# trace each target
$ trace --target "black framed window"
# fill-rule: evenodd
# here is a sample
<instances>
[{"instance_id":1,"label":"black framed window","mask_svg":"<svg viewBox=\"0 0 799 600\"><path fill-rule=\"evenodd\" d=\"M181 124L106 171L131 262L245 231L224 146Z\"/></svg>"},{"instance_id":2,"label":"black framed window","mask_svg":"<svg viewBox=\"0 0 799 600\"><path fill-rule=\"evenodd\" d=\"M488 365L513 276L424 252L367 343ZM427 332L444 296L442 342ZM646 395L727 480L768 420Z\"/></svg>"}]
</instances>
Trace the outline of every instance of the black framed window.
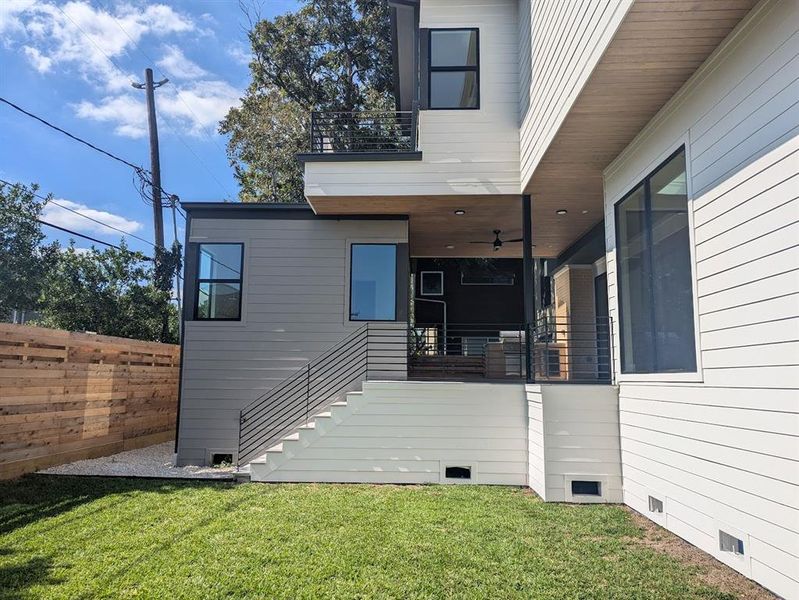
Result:
<instances>
[{"instance_id":1,"label":"black framed window","mask_svg":"<svg viewBox=\"0 0 799 600\"><path fill-rule=\"evenodd\" d=\"M443 296L444 292L443 273L442 271L421 271L420 278L421 295L434 296Z\"/></svg>"},{"instance_id":2,"label":"black framed window","mask_svg":"<svg viewBox=\"0 0 799 600\"><path fill-rule=\"evenodd\" d=\"M666 160L616 205L617 277L619 299L622 373L696 372L696 357L692 278L685 152L684 146Z\"/></svg>"},{"instance_id":3,"label":"black framed window","mask_svg":"<svg viewBox=\"0 0 799 600\"><path fill-rule=\"evenodd\" d=\"M241 300L244 244L240 243L200 243L198 249L198 262L194 312L196 320L241 320Z\"/></svg>"},{"instance_id":4,"label":"black framed window","mask_svg":"<svg viewBox=\"0 0 799 600\"><path fill-rule=\"evenodd\" d=\"M396 321L397 307L397 244L356 243L351 245L350 282L350 293L349 312L351 321Z\"/></svg>"},{"instance_id":5,"label":"black framed window","mask_svg":"<svg viewBox=\"0 0 799 600\"><path fill-rule=\"evenodd\" d=\"M427 76L428 109L479 109L480 102L479 83L479 30L475 28L460 28L456 29L429 29Z\"/></svg>"}]
</instances>

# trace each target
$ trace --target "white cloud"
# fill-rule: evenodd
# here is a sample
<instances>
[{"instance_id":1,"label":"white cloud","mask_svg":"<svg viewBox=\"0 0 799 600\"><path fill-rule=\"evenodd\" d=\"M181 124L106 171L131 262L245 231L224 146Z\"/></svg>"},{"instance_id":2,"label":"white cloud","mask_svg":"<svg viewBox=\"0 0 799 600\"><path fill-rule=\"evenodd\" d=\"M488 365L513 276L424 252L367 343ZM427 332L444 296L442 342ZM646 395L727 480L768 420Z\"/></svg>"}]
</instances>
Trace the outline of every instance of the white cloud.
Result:
<instances>
[{"instance_id":1,"label":"white cloud","mask_svg":"<svg viewBox=\"0 0 799 600\"><path fill-rule=\"evenodd\" d=\"M224 81L212 80L202 80L187 84L179 90L173 85L168 85L158 89L156 101L159 119L162 123L159 129L168 132L175 129L200 137L215 131L217 124L227 113L229 109L239 103L241 92ZM77 116L95 121L113 124L116 134L133 138L141 138L147 135L146 109L143 96L134 93L110 95L97 102L84 101L74 106Z\"/></svg>"},{"instance_id":2,"label":"white cloud","mask_svg":"<svg viewBox=\"0 0 799 600\"><path fill-rule=\"evenodd\" d=\"M2 0L0 3L0 34L20 33L24 33L25 29L21 16L35 3L35 0ZM4 38L4 45L7 45L9 38Z\"/></svg>"},{"instance_id":3,"label":"white cloud","mask_svg":"<svg viewBox=\"0 0 799 600\"><path fill-rule=\"evenodd\" d=\"M164 45L165 52L162 58L155 63L164 71L167 76L179 79L197 79L206 75L208 73L198 65L186 57L180 48L171 44Z\"/></svg>"},{"instance_id":4,"label":"white cloud","mask_svg":"<svg viewBox=\"0 0 799 600\"><path fill-rule=\"evenodd\" d=\"M53 203L47 203L43 211L43 219L56 225L84 233L109 233L120 234L115 230L80 216ZM142 224L136 221L127 219L119 215L105 211L96 210L82 204L62 199L55 199L59 204L81 214L103 222L126 233L134 233L142 229Z\"/></svg>"},{"instance_id":5,"label":"white cloud","mask_svg":"<svg viewBox=\"0 0 799 600\"><path fill-rule=\"evenodd\" d=\"M178 96L177 91L159 98L159 106L162 113L183 125L191 134L199 136L210 128L215 129L218 122L226 115L230 108L239 104L242 92L224 81L212 80L204 80L191 83L181 88Z\"/></svg>"},{"instance_id":6,"label":"white cloud","mask_svg":"<svg viewBox=\"0 0 799 600\"><path fill-rule=\"evenodd\" d=\"M177 35L189 32L194 36L207 34L190 17L177 11L167 4L133 4L125 0L110 7L94 6L87 0L72 0L59 5L52 0L0 0L0 29L10 33L2 38L15 40L27 60L37 72L50 75L77 72L100 93L91 94L92 87L87 87L87 97L71 106L78 117L111 125L117 135L139 139L147 135L144 93L129 86L132 80L141 81L141 75L128 72L120 65L129 64L144 36L163 38L169 36L171 42L162 45L163 53L157 64L173 82L159 89L156 95L159 117L166 135L172 130L197 136L216 131L217 122L225 116L230 107L238 104L241 92L188 58L178 44L171 41ZM214 21L201 15L197 22ZM174 86L180 81L180 90Z\"/></svg>"},{"instance_id":7,"label":"white cloud","mask_svg":"<svg viewBox=\"0 0 799 600\"><path fill-rule=\"evenodd\" d=\"M121 70L114 65L114 61L131 51L145 35L165 36L195 30L195 25L190 18L163 4L153 4L143 8L125 3L116 5L113 12L94 7L86 0L73 0L60 6L50 2L34 2L21 7L15 5L0 22L0 26L17 32L22 27L28 49L24 51L32 65L41 72L43 64L52 67L74 68L89 82L108 91L118 91L128 86L134 76Z\"/></svg>"},{"instance_id":8,"label":"white cloud","mask_svg":"<svg viewBox=\"0 0 799 600\"><path fill-rule=\"evenodd\" d=\"M147 133L147 113L143 95L138 97L128 93L124 95L108 96L95 103L86 100L81 102L73 107L77 116L83 118L95 121L113 124L115 133L119 135L136 139L145 137Z\"/></svg>"},{"instance_id":9,"label":"white cloud","mask_svg":"<svg viewBox=\"0 0 799 600\"><path fill-rule=\"evenodd\" d=\"M235 42L226 47L226 54L236 62L243 65L248 65L252 59L252 54L250 48L242 42Z\"/></svg>"},{"instance_id":10,"label":"white cloud","mask_svg":"<svg viewBox=\"0 0 799 600\"><path fill-rule=\"evenodd\" d=\"M48 57L43 55L38 49L30 46L24 46L23 50L29 61L39 73L46 73L51 70L53 60Z\"/></svg>"}]
</instances>

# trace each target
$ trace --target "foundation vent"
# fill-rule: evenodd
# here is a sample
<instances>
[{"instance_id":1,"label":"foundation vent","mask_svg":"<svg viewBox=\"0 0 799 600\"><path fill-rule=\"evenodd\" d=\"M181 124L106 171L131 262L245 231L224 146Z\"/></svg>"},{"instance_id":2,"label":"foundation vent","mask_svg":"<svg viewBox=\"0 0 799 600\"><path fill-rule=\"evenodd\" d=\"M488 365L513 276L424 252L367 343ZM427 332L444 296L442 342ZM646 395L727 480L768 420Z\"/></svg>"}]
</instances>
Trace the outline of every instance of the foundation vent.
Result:
<instances>
[{"instance_id":1,"label":"foundation vent","mask_svg":"<svg viewBox=\"0 0 799 600\"><path fill-rule=\"evenodd\" d=\"M655 513L663 513L664 506L663 505L663 501L650 495L648 498L649 506L649 511Z\"/></svg>"},{"instance_id":2,"label":"foundation vent","mask_svg":"<svg viewBox=\"0 0 799 600\"><path fill-rule=\"evenodd\" d=\"M571 489L572 495L593 496L601 496L601 485L599 481L573 480L571 483Z\"/></svg>"},{"instance_id":3,"label":"foundation vent","mask_svg":"<svg viewBox=\"0 0 799 600\"><path fill-rule=\"evenodd\" d=\"M744 541L719 529L719 547L722 552L729 552L738 555L744 555Z\"/></svg>"}]
</instances>

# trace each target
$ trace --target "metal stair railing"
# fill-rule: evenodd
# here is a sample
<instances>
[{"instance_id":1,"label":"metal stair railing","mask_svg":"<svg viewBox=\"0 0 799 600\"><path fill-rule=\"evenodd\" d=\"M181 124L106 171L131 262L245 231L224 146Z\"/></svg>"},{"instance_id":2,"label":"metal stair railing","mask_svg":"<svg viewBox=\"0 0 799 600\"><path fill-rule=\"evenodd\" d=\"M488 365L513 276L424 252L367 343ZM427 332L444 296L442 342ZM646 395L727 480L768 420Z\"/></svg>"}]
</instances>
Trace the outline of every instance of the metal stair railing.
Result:
<instances>
[{"instance_id":1,"label":"metal stair railing","mask_svg":"<svg viewBox=\"0 0 799 600\"><path fill-rule=\"evenodd\" d=\"M385 379L397 377L404 378L406 373L405 359L407 343L405 329L394 328L367 323L322 354L299 369L276 386L253 401L240 411L237 461L237 465L246 464L272 446L289 433L304 424L347 392L353 391L359 383L378 373Z\"/></svg>"}]
</instances>

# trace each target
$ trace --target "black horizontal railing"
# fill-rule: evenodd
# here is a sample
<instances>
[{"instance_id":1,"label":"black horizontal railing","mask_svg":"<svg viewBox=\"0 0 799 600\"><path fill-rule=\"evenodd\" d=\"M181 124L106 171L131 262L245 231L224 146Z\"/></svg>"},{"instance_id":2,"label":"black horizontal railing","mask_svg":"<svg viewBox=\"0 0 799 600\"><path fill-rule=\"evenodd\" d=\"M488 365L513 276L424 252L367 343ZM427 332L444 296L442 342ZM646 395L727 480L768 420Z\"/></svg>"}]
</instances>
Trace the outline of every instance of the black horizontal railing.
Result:
<instances>
[{"instance_id":1,"label":"black horizontal railing","mask_svg":"<svg viewBox=\"0 0 799 600\"><path fill-rule=\"evenodd\" d=\"M518 323L472 323L468 324L452 323L416 323L409 331L409 357L408 362L409 376L415 379L523 379L525 375L525 326Z\"/></svg>"},{"instance_id":2,"label":"black horizontal railing","mask_svg":"<svg viewBox=\"0 0 799 600\"><path fill-rule=\"evenodd\" d=\"M547 318L532 324L489 324L417 323L409 329L409 346L408 369L409 377L416 379L454 379L517 380L551 382L611 382L613 371L611 347L612 334L610 318L604 317L585 321L562 318Z\"/></svg>"},{"instance_id":3,"label":"black horizontal railing","mask_svg":"<svg viewBox=\"0 0 799 600\"><path fill-rule=\"evenodd\" d=\"M581 320L566 318L553 317L540 320L529 328L531 362L534 381L557 382L592 382L611 383L614 371L611 345L613 336L611 319L607 317L598 317L592 320Z\"/></svg>"},{"instance_id":4,"label":"black horizontal railing","mask_svg":"<svg viewBox=\"0 0 799 600\"><path fill-rule=\"evenodd\" d=\"M237 465L246 464L298 427L304 424L348 392L353 391L364 381L374 377L382 379L404 379L407 373L406 364L407 339L405 329L394 326L368 323L299 369L276 386L253 401L240 411Z\"/></svg>"},{"instance_id":5,"label":"black horizontal railing","mask_svg":"<svg viewBox=\"0 0 799 600\"><path fill-rule=\"evenodd\" d=\"M383 112L371 111L333 112L312 111L310 119L310 152L314 154L337 153L371 153L412 152L417 149L417 123L418 109L407 111L389 111Z\"/></svg>"}]
</instances>

